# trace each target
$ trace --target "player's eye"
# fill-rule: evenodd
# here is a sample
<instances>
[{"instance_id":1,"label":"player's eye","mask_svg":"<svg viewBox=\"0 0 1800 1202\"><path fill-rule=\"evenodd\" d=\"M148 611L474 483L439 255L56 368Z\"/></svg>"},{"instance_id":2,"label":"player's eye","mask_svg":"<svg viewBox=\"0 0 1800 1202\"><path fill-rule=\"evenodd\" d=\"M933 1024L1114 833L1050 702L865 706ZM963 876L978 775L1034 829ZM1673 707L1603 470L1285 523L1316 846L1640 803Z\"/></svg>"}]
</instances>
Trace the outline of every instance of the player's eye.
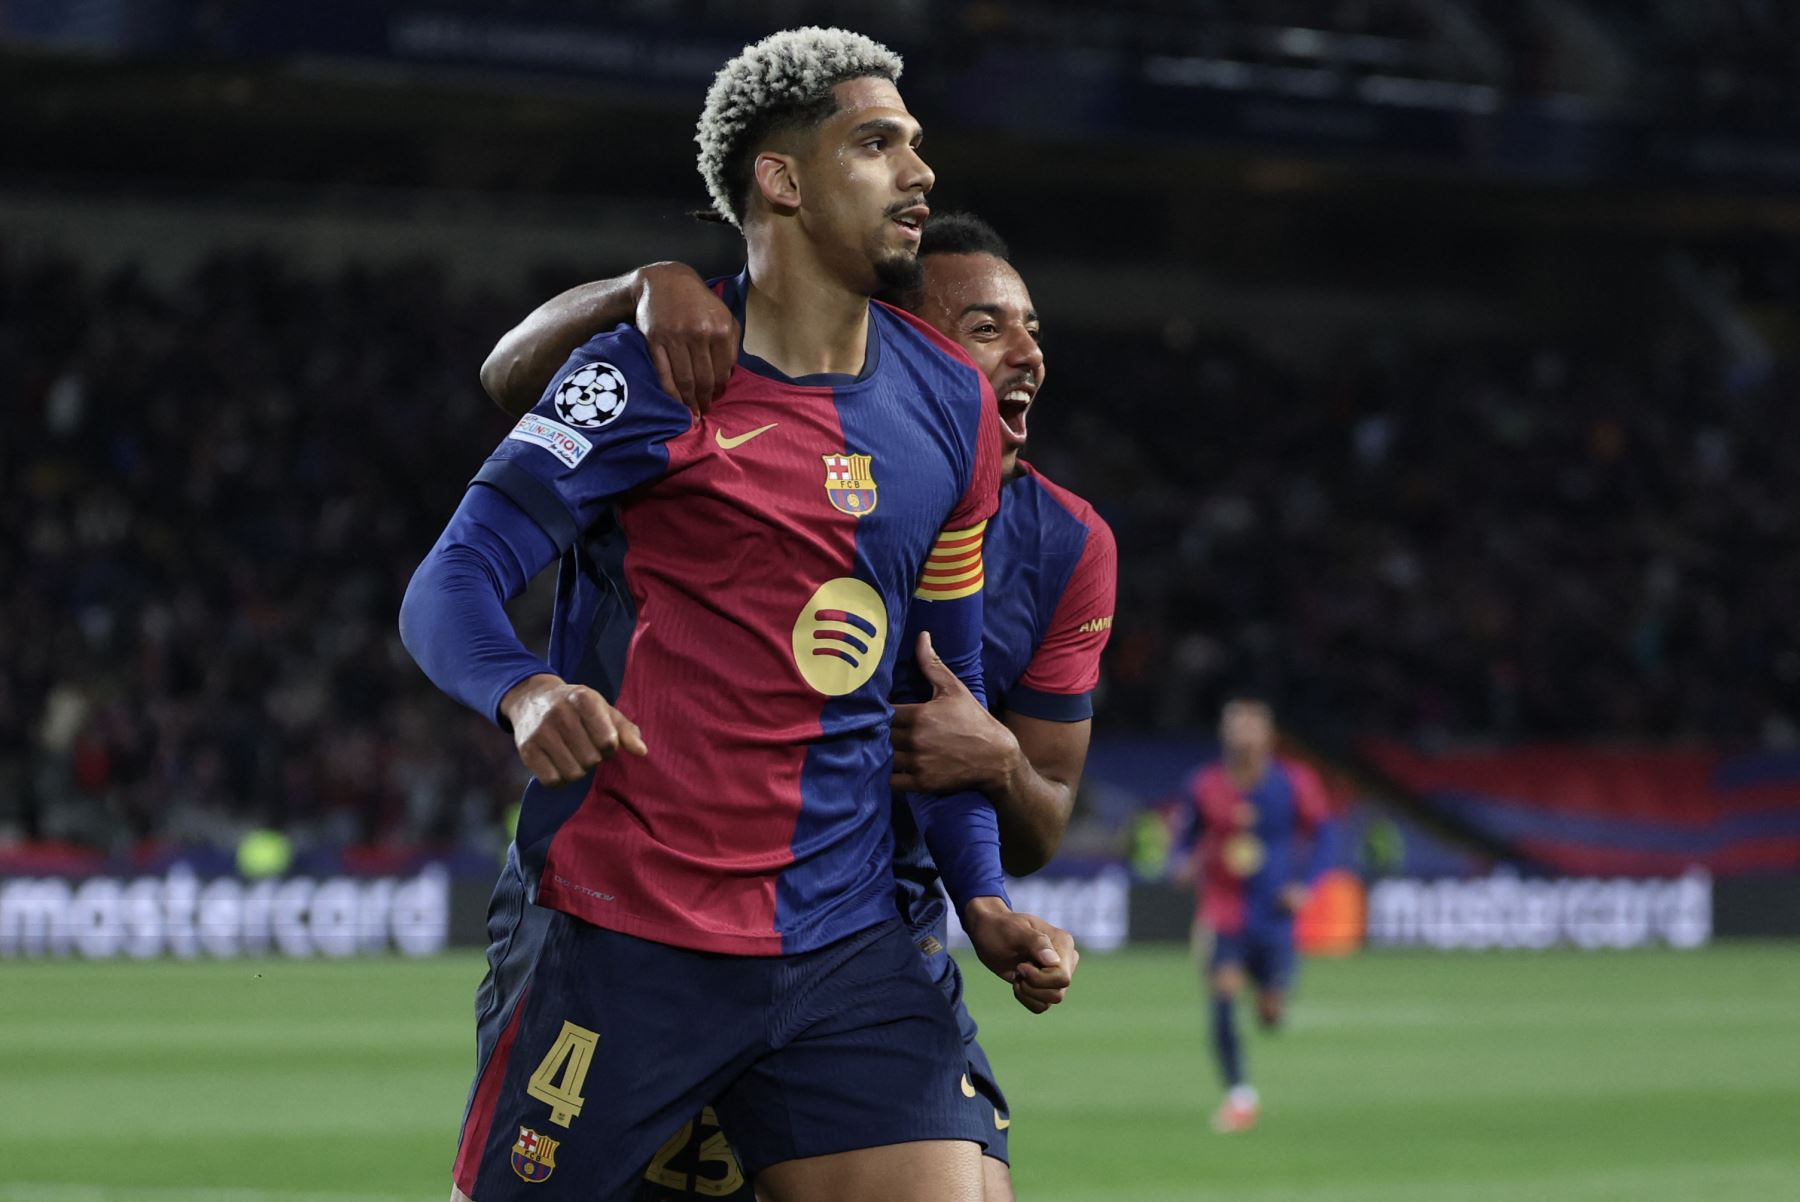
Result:
<instances>
[{"instance_id":1,"label":"player's eye","mask_svg":"<svg viewBox=\"0 0 1800 1202\"><path fill-rule=\"evenodd\" d=\"M865 141L864 146L871 149L878 150L884 149L887 143L885 138L881 137L876 137Z\"/></svg>"},{"instance_id":2,"label":"player's eye","mask_svg":"<svg viewBox=\"0 0 1800 1202\"><path fill-rule=\"evenodd\" d=\"M1035 341L1041 344L1042 340L1042 333L1040 328L1036 327L1028 327L1027 332Z\"/></svg>"},{"instance_id":3,"label":"player's eye","mask_svg":"<svg viewBox=\"0 0 1800 1202\"><path fill-rule=\"evenodd\" d=\"M985 322L978 325L972 329L971 333L979 335L991 335L997 332L997 328L992 322Z\"/></svg>"}]
</instances>

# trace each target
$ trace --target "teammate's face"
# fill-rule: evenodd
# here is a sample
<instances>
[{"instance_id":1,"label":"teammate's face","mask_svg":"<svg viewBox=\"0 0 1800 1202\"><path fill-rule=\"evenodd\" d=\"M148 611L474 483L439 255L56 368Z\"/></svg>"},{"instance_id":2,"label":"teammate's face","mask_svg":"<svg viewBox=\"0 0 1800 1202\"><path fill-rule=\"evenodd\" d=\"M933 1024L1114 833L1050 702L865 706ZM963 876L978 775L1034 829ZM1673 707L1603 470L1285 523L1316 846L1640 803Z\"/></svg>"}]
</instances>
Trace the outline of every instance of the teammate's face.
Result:
<instances>
[{"instance_id":1,"label":"teammate's face","mask_svg":"<svg viewBox=\"0 0 1800 1202\"><path fill-rule=\"evenodd\" d=\"M933 254L922 260L924 293L919 315L960 344L989 379L1000 405L1004 471L1009 476L1017 470L1018 456L1027 439L1027 416L1043 383L1045 372L1039 319L1024 281L1011 265L989 254Z\"/></svg>"},{"instance_id":2,"label":"teammate's face","mask_svg":"<svg viewBox=\"0 0 1800 1202\"><path fill-rule=\"evenodd\" d=\"M1259 705L1234 704L1226 706L1221 719L1221 741L1227 756L1236 759L1259 759L1273 752L1275 733L1272 719L1267 709Z\"/></svg>"},{"instance_id":3,"label":"teammate's face","mask_svg":"<svg viewBox=\"0 0 1800 1202\"><path fill-rule=\"evenodd\" d=\"M805 161L801 178L803 217L824 258L846 272L858 287L872 293L880 288L905 288L916 282L919 233L929 210L924 201L936 178L917 150L923 133L890 80L867 78L842 82L834 90L840 109L820 127L814 150Z\"/></svg>"}]
</instances>

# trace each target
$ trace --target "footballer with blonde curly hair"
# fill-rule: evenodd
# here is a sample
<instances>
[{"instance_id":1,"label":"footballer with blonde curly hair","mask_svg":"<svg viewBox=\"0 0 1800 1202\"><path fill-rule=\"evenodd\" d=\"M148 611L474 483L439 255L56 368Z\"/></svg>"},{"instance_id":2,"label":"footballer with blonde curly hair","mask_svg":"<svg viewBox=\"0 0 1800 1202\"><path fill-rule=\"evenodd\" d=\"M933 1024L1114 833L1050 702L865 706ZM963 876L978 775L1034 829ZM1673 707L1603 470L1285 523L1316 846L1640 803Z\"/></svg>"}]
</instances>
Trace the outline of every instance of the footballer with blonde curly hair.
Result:
<instances>
[{"instance_id":1,"label":"footballer with blonde curly hair","mask_svg":"<svg viewBox=\"0 0 1800 1202\"><path fill-rule=\"evenodd\" d=\"M733 1140L701 1166L716 1197L754 1184L772 1202L980 1202L983 1111L970 1109L962 1033L894 908L890 725L896 676L916 645L980 699L984 529L997 504L1001 451L997 402L984 374L942 333L869 297L912 276L933 173L918 153L920 130L896 89L900 60L880 44L837 29L778 33L747 48L718 74L699 125L700 167L718 212L745 233L748 269L715 285L744 334L726 388L700 418L662 388L653 348L628 325L587 340L488 459L406 592L400 627L407 648L439 687L509 730L532 777L490 914L489 974L478 993L478 1064L455 1161L455 1199L629 1200L646 1171L682 1174L659 1158L708 1103ZM1035 1011L1062 1000L1075 962L1068 934L1007 904L995 810L978 792L914 798L910 808L978 956ZM503 606L552 562L561 566L548 660L521 645Z\"/></svg>"},{"instance_id":2,"label":"footballer with blonde curly hair","mask_svg":"<svg viewBox=\"0 0 1800 1202\"><path fill-rule=\"evenodd\" d=\"M934 213L918 248L924 276L920 293L893 299L950 337L983 369L1000 400L1004 485L984 547L991 580L984 606L984 668L991 714L980 709L959 683L942 677L930 703L897 707L892 733L897 787L931 791L979 786L993 802L1001 824L1003 864L1013 876L1027 876L1049 862L1065 832L1085 763L1101 653L1109 639L1116 592L1116 547L1109 526L1083 499L1051 482L1020 457L1047 371L1036 306L999 233L972 213ZM506 371L487 383L493 400L515 418L527 413L569 352L598 331L635 321L653 346L664 340L682 367L735 360L739 332L731 312L691 267L667 261L581 286L542 304L499 341L488 360ZM897 906L963 1030L974 1109L992 1116L983 1156L984 1202L1013 1202L1010 1107L968 1009L964 979L947 949L945 908L934 867L907 823L896 827ZM729 1135L709 1108L659 1154L642 1202L718 1202L718 1171ZM698 413L706 411L726 377L693 373L664 385ZM729 1202L755 1202L747 1184Z\"/></svg>"}]
</instances>

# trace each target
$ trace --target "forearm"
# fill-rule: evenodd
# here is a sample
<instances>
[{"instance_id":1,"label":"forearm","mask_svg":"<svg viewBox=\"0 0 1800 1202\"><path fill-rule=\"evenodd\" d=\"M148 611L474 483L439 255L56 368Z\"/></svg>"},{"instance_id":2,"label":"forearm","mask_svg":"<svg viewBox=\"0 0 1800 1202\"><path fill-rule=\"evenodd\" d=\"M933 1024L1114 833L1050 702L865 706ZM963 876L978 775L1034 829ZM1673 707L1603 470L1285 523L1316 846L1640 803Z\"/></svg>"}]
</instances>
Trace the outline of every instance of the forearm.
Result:
<instances>
[{"instance_id":1,"label":"forearm","mask_svg":"<svg viewBox=\"0 0 1800 1202\"><path fill-rule=\"evenodd\" d=\"M596 333L633 320L642 273L641 268L613 278L579 285L543 303L499 340L481 367L480 377L483 388L497 405L515 417L528 412L541 396L543 390L572 353Z\"/></svg>"},{"instance_id":2,"label":"forearm","mask_svg":"<svg viewBox=\"0 0 1800 1202\"><path fill-rule=\"evenodd\" d=\"M1001 840L996 811L982 794L970 790L943 795L908 794L908 801L943 883L960 915L974 899L989 896L1008 900L1000 857Z\"/></svg>"},{"instance_id":3,"label":"forearm","mask_svg":"<svg viewBox=\"0 0 1800 1202\"><path fill-rule=\"evenodd\" d=\"M530 676L553 673L549 665L522 646L503 607L555 554L555 546L529 518L491 488L472 486L451 522L411 580L401 607L400 631L403 644L428 677L448 695L498 723L501 703L509 690Z\"/></svg>"},{"instance_id":4,"label":"forearm","mask_svg":"<svg viewBox=\"0 0 1800 1202\"><path fill-rule=\"evenodd\" d=\"M1075 787L1044 776L1023 752L1019 751L1003 777L983 790L998 815L1004 869L1014 877L1028 875L1043 867L1055 854L1072 815Z\"/></svg>"}]
</instances>

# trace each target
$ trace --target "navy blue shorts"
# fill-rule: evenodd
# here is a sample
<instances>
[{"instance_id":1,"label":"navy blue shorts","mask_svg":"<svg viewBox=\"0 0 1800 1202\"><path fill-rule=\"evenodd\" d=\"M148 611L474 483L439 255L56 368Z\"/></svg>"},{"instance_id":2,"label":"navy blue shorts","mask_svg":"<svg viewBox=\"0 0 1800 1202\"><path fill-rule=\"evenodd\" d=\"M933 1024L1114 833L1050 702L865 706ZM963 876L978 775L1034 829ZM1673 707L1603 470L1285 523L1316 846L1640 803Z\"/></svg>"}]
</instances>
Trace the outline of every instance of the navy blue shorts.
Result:
<instances>
[{"instance_id":1,"label":"navy blue shorts","mask_svg":"<svg viewBox=\"0 0 1800 1202\"><path fill-rule=\"evenodd\" d=\"M526 904L516 868L510 863L490 909L490 974L478 993L479 1067L464 1120L454 1174L457 1186L479 1202L525 1199L606 1202L634 1198L656 1156L709 1104L730 1135L735 1157L720 1142L703 1164L713 1196L776 1162L928 1138L982 1140L964 1090L962 1033L911 939L897 919L811 952L784 957L738 957L677 948L614 932Z\"/></svg>"},{"instance_id":2,"label":"navy blue shorts","mask_svg":"<svg viewBox=\"0 0 1800 1202\"><path fill-rule=\"evenodd\" d=\"M737 1166L715 1110L709 1107L694 1121L685 1125L659 1150L646 1173L638 1202L698 1202L702 1199L755 1202L754 1190ZM979 1133L986 1155L1010 1164L1008 1137L1011 1121L1008 1106L985 1053L977 1039L977 1028L963 1001L963 978L957 965L944 948L941 930L920 941L926 967L953 1008L963 1042L964 1076L958 1084L958 1101L970 1128Z\"/></svg>"},{"instance_id":3,"label":"navy blue shorts","mask_svg":"<svg viewBox=\"0 0 1800 1202\"><path fill-rule=\"evenodd\" d=\"M952 1006L963 1042L966 1076L962 1091L975 1125L980 1128L985 1154L1010 1165L1009 1141L1010 1109L985 1052L978 1040L978 1028L964 1001L964 979L958 965L943 947L942 928L923 947L927 968Z\"/></svg>"},{"instance_id":4,"label":"navy blue shorts","mask_svg":"<svg viewBox=\"0 0 1800 1202\"><path fill-rule=\"evenodd\" d=\"M1240 965L1255 985L1263 990L1284 991L1291 985L1297 958L1293 926L1290 922L1275 926L1250 928L1230 934L1212 933L1213 942L1208 961L1209 969L1225 964Z\"/></svg>"}]
</instances>

